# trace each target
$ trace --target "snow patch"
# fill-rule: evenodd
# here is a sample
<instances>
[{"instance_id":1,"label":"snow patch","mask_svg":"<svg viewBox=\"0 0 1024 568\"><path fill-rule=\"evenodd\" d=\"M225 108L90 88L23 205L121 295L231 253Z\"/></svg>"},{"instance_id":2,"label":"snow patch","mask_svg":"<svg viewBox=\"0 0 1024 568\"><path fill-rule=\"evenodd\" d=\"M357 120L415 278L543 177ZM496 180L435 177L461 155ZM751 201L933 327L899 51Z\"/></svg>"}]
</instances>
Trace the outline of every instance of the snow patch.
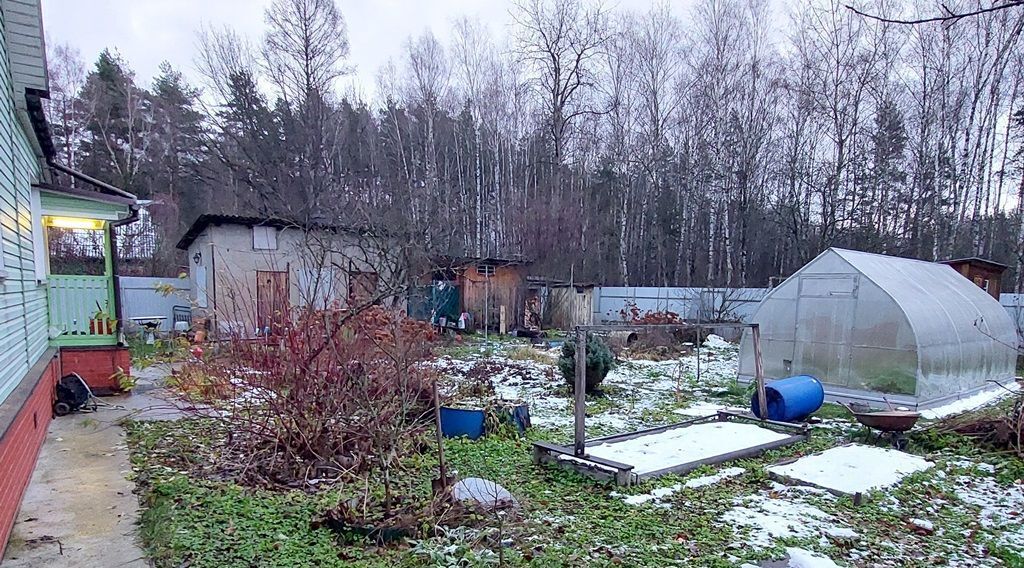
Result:
<instances>
[{"instance_id":1,"label":"snow patch","mask_svg":"<svg viewBox=\"0 0 1024 568\"><path fill-rule=\"evenodd\" d=\"M695 489L715 484L726 479L738 476L744 473L746 469L739 467L731 467L722 470L715 474L696 478L689 480L684 483L655 489L648 493L637 495L627 496L614 491L608 494L613 497L622 497L624 502L631 505L639 505L653 501L658 502L676 493L684 488Z\"/></svg>"},{"instance_id":2,"label":"snow patch","mask_svg":"<svg viewBox=\"0 0 1024 568\"><path fill-rule=\"evenodd\" d=\"M1015 380L1004 387L994 387L983 390L969 397L953 401L948 404L920 411L924 419L937 419L959 414L992 404L1019 391L1021 387Z\"/></svg>"},{"instance_id":3,"label":"snow patch","mask_svg":"<svg viewBox=\"0 0 1024 568\"><path fill-rule=\"evenodd\" d=\"M704 401L699 401L684 408L673 409L673 413L691 417L696 417L711 416L716 414L720 411L745 412L745 409L712 403Z\"/></svg>"},{"instance_id":4,"label":"snow patch","mask_svg":"<svg viewBox=\"0 0 1024 568\"><path fill-rule=\"evenodd\" d=\"M588 448L588 454L634 466L633 473L640 475L657 471L676 465L709 458L785 439L789 436L754 425L729 422L713 422L677 428L622 441L606 443Z\"/></svg>"},{"instance_id":5,"label":"snow patch","mask_svg":"<svg viewBox=\"0 0 1024 568\"><path fill-rule=\"evenodd\" d=\"M703 347L711 349L737 349L738 346L715 334L711 334L706 337Z\"/></svg>"},{"instance_id":6,"label":"snow patch","mask_svg":"<svg viewBox=\"0 0 1024 568\"><path fill-rule=\"evenodd\" d=\"M789 558L788 568L840 568L837 564L829 558L818 553L799 548L789 547L785 549Z\"/></svg>"},{"instance_id":7,"label":"snow patch","mask_svg":"<svg viewBox=\"0 0 1024 568\"><path fill-rule=\"evenodd\" d=\"M769 472L778 476L845 494L862 493L896 484L909 474L931 468L934 464L920 457L895 450L857 444L850 444L829 449L820 453L807 456L789 464L769 467Z\"/></svg>"},{"instance_id":8,"label":"snow patch","mask_svg":"<svg viewBox=\"0 0 1024 568\"><path fill-rule=\"evenodd\" d=\"M763 492L746 498L737 498L734 502L735 506L721 516L721 520L735 527L749 529L749 535L743 544L758 548L767 548L773 546L774 540L796 538L815 538L828 531L844 528L829 514L810 504L798 499L785 499L773 498L770 493Z\"/></svg>"}]
</instances>

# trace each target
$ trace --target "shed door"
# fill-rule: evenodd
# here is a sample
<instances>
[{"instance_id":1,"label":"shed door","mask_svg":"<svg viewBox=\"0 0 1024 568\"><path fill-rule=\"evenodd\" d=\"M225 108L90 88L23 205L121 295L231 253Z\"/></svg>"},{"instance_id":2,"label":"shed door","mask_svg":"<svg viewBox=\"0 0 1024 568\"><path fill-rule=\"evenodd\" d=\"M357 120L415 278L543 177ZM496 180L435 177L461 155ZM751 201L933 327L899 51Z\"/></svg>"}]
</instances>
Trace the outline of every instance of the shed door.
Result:
<instances>
[{"instance_id":1,"label":"shed door","mask_svg":"<svg viewBox=\"0 0 1024 568\"><path fill-rule=\"evenodd\" d=\"M268 329L272 332L276 331L282 320L282 316L287 313L289 308L288 287L288 273L284 271L257 271L257 316L260 329L264 331Z\"/></svg>"},{"instance_id":2,"label":"shed door","mask_svg":"<svg viewBox=\"0 0 1024 568\"><path fill-rule=\"evenodd\" d=\"M797 310L795 337L796 341L793 365L793 374L810 374L829 384L845 386L849 382L852 334L859 281L859 274L838 274L834 275L806 275L800 277L800 288Z\"/></svg>"}]
</instances>

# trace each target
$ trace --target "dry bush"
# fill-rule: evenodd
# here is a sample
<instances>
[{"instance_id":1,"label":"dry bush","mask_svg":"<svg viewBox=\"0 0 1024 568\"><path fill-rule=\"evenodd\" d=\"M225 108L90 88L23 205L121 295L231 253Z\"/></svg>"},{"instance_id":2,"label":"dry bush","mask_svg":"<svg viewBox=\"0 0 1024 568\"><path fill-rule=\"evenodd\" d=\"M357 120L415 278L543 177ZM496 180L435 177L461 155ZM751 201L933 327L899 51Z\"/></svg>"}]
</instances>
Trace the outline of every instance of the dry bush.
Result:
<instances>
[{"instance_id":1,"label":"dry bush","mask_svg":"<svg viewBox=\"0 0 1024 568\"><path fill-rule=\"evenodd\" d=\"M430 356L435 336L430 326L394 311L374 307L356 314L344 312L305 312L294 317L283 314L272 336L255 338L232 337L214 363L195 362L180 373L177 383L185 397L200 405L217 398L215 419L223 422L229 433L226 451L220 454L223 471L242 482L264 486L308 487L311 480L327 481L374 472L382 474L385 487L385 510L390 508L392 475L401 468L403 458L417 452L433 420L432 391L434 377L429 365L420 364Z\"/></svg>"}]
</instances>

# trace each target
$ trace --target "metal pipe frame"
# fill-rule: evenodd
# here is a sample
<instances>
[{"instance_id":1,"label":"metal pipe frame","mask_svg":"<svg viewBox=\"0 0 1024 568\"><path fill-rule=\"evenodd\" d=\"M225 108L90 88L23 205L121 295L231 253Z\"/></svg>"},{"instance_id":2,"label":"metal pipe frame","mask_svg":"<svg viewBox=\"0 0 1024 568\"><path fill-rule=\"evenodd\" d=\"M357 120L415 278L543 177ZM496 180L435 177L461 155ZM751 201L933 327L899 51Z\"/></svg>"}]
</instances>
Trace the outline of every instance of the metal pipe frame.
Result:
<instances>
[{"instance_id":1,"label":"metal pipe frame","mask_svg":"<svg viewBox=\"0 0 1024 568\"><path fill-rule=\"evenodd\" d=\"M729 323L691 323L669 324L608 324L576 326L574 329L575 337L574 424L574 435L573 452L575 457L582 458L586 455L585 415L586 411L585 386L586 374L586 346L589 333L607 331L640 331L664 329L695 329L722 328L751 329L755 360L755 378L758 396L761 421L767 421L767 405L761 356L759 323L749 323L731 322Z\"/></svg>"}]
</instances>

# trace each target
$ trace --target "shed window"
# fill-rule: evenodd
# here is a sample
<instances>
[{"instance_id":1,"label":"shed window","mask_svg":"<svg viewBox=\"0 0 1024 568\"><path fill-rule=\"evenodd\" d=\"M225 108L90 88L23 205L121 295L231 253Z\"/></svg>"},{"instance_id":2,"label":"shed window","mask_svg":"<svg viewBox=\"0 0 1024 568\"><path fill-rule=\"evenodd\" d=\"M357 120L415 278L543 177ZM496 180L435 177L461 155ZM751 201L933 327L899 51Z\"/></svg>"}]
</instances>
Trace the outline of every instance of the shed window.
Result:
<instances>
[{"instance_id":1,"label":"shed window","mask_svg":"<svg viewBox=\"0 0 1024 568\"><path fill-rule=\"evenodd\" d=\"M490 277L495 274L495 267L492 265L478 265L476 269L478 274L483 276Z\"/></svg>"},{"instance_id":2,"label":"shed window","mask_svg":"<svg viewBox=\"0 0 1024 568\"><path fill-rule=\"evenodd\" d=\"M258 226L252 227L253 241L253 250L278 250L277 231L276 227Z\"/></svg>"}]
</instances>

